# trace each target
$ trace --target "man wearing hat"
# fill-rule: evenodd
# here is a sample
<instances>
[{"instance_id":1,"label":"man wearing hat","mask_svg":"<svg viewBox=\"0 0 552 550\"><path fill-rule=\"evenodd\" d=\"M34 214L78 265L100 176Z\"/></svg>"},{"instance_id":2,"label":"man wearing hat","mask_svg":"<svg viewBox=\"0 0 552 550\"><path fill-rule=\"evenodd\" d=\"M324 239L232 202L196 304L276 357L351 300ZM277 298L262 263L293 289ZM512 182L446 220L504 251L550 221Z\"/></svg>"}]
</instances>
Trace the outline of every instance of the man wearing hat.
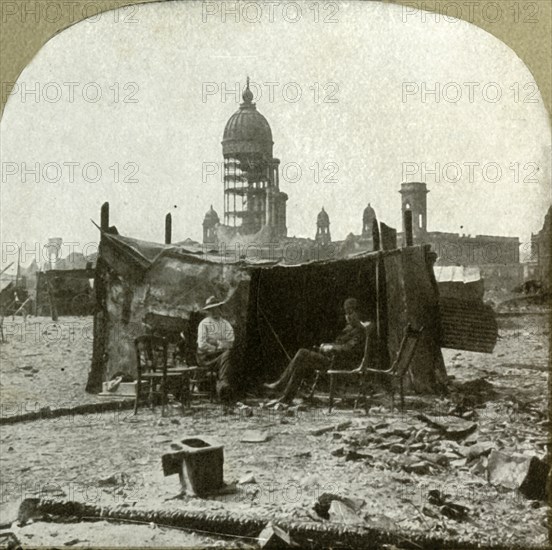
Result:
<instances>
[{"instance_id":1,"label":"man wearing hat","mask_svg":"<svg viewBox=\"0 0 552 550\"><path fill-rule=\"evenodd\" d=\"M234 343L234 332L231 324L222 317L221 308L225 302L218 300L214 295L207 299L203 310L207 316L200 323L198 327L197 344L197 357L199 365L205 367L215 367L217 372L217 393L222 402L229 402L232 396L232 367L230 357L230 350Z\"/></svg>"},{"instance_id":2,"label":"man wearing hat","mask_svg":"<svg viewBox=\"0 0 552 550\"><path fill-rule=\"evenodd\" d=\"M316 370L327 370L331 367L336 369L351 370L359 367L363 357L366 337L366 328L362 325L359 313L358 301L354 298L347 298L343 305L346 321L346 325L333 343L323 344L315 351L304 349L299 349L279 379L271 384L264 384L265 388L283 392L280 401L285 402L291 402L296 394L304 378ZM373 323L369 323L367 331L373 333Z\"/></svg>"}]
</instances>

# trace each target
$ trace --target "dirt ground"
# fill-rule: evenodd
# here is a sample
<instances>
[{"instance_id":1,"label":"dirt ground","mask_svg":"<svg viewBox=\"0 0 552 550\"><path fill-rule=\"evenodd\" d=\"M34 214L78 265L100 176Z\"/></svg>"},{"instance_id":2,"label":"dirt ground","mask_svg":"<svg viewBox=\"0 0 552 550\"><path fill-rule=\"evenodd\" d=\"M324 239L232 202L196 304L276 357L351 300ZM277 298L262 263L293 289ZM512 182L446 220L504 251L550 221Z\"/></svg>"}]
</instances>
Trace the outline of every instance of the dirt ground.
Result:
<instances>
[{"instance_id":1,"label":"dirt ground","mask_svg":"<svg viewBox=\"0 0 552 550\"><path fill-rule=\"evenodd\" d=\"M257 398L225 415L217 405L197 401L184 416L176 406L162 419L159 410L140 409L136 417L130 411L68 416L1 426L0 469L2 473L1 524L14 521L19 503L28 496L54 496L106 506L123 504L148 509L230 511L247 516L301 520L306 522L343 521L335 518L323 520L312 508L320 494L331 493L360 500L355 522L400 530L406 540L417 532L467 541L474 545L547 546L547 504L527 499L518 492L486 482L486 456L472 457L476 442L486 448L545 458L548 438L548 355L549 327L546 314L528 314L499 317L500 338L492 355L443 349L452 392L447 398L408 396L405 412L391 411L388 395L374 395L368 415L347 405L347 400L330 415L323 395L316 404L275 411ZM43 317L5 322L6 343L0 345L0 396L3 418L36 410L102 400L84 392L92 347L92 318L64 318L56 325ZM182 547L235 546L237 541L150 525L99 523L62 524L37 521L12 529L23 544L35 546L178 546ZM224 444L224 479L229 487L227 494L205 498L181 496L178 476L163 477L160 458L170 442L191 435L208 435ZM441 417L452 413L476 424L476 432L454 439L420 418L420 413ZM241 442L250 430L266 431L267 441L260 443ZM449 503L465 507L457 514L431 499L437 490ZM315 436L312 431L329 426L334 428ZM337 430L337 424L351 422Z\"/></svg>"}]
</instances>

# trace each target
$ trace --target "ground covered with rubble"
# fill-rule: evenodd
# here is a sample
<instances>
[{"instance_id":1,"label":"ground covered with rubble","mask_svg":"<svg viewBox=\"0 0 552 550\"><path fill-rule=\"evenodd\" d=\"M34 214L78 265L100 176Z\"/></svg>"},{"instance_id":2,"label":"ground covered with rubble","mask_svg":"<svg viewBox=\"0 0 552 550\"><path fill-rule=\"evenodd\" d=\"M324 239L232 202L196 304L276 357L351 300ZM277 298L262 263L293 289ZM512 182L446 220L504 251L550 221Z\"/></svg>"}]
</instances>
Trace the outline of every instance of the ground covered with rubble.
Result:
<instances>
[{"instance_id":1,"label":"ground covered with rubble","mask_svg":"<svg viewBox=\"0 0 552 550\"><path fill-rule=\"evenodd\" d=\"M514 455L520 469L524 457L546 458L548 435L548 316L543 313L499 316L500 338L492 355L444 350L451 392L446 398L407 396L405 412L392 411L387 394L372 395L368 416L346 399L330 415L325 395L317 396L318 401L275 410L263 399L250 399L225 415L218 405L196 401L185 415L174 405L163 419L159 410L140 409L135 417L130 410L105 411L99 414L71 415L1 425L2 527L13 532L24 545L113 546L255 546L255 538L231 539L220 534L193 532L160 526L158 522L77 522L51 523L30 513L16 521L18 506L26 497L52 497L110 508L202 512L208 516L226 512L245 518L252 517L319 525L346 524L357 529L374 527L399 534L395 546L409 548L423 536L470 546L547 547L547 507L537 486L524 486L520 492L502 474L511 466L506 461ZM100 402L102 398L84 393L92 343L86 331L92 319L62 319L62 332L46 319L29 318L24 326L16 319L0 349L2 420L40 408ZM193 435L205 435L224 444L224 492L204 498L181 495L178 475L164 477L160 459L172 442Z\"/></svg>"}]
</instances>

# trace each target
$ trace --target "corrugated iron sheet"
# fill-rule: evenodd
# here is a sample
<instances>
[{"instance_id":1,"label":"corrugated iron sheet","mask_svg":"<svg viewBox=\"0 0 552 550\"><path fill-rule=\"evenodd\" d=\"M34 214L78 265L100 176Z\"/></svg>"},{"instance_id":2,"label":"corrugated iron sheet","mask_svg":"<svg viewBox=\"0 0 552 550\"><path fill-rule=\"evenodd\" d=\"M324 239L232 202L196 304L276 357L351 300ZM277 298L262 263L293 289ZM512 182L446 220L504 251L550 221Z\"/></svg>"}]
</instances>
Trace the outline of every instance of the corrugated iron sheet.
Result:
<instances>
[{"instance_id":1,"label":"corrugated iron sheet","mask_svg":"<svg viewBox=\"0 0 552 550\"><path fill-rule=\"evenodd\" d=\"M488 353L492 353L498 337L498 329L494 312L491 307L486 305L479 301L465 301L441 298L439 304L441 323L441 346L454 349Z\"/></svg>"}]
</instances>

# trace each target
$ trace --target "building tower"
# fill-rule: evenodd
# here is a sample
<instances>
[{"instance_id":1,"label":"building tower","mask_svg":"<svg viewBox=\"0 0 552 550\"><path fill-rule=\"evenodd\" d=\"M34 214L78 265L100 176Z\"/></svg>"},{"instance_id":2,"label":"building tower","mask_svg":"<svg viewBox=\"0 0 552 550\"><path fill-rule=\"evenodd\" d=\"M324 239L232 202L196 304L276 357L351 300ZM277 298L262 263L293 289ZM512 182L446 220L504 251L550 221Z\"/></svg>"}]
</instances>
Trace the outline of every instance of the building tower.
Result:
<instances>
[{"instance_id":1,"label":"building tower","mask_svg":"<svg viewBox=\"0 0 552 550\"><path fill-rule=\"evenodd\" d=\"M48 260L45 264L45 270L51 270L55 269L57 263L61 258L61 248L63 241L59 236L54 238L48 238L48 243L44 246L47 252L47 256Z\"/></svg>"},{"instance_id":2,"label":"building tower","mask_svg":"<svg viewBox=\"0 0 552 550\"><path fill-rule=\"evenodd\" d=\"M242 96L243 100L237 112L230 117L224 130L222 143L224 162L224 224L231 227L238 228L240 233L244 235L256 233L262 228L268 225L271 229L271 238L279 238L287 236L286 219L286 203L288 196L279 190L279 159L273 158L273 142L271 129L265 117L257 111L249 85L249 76Z\"/></svg>"},{"instance_id":3,"label":"building tower","mask_svg":"<svg viewBox=\"0 0 552 550\"><path fill-rule=\"evenodd\" d=\"M329 244L331 241L330 226L330 222L329 217L323 206L322 209L319 213L317 217L317 229L315 239L316 242L323 245Z\"/></svg>"},{"instance_id":4,"label":"building tower","mask_svg":"<svg viewBox=\"0 0 552 550\"><path fill-rule=\"evenodd\" d=\"M411 182L407 183L402 183L400 192L402 196L402 225L403 235L406 231L405 224L405 212L410 210L412 218L412 231L414 244L423 244L427 236L427 200L426 196L428 192L425 183L419 182Z\"/></svg>"},{"instance_id":5,"label":"building tower","mask_svg":"<svg viewBox=\"0 0 552 550\"><path fill-rule=\"evenodd\" d=\"M363 238L368 239L372 238L374 220L376 219L376 213L369 202L363 213L363 217L362 232L361 234Z\"/></svg>"},{"instance_id":6,"label":"building tower","mask_svg":"<svg viewBox=\"0 0 552 550\"><path fill-rule=\"evenodd\" d=\"M217 244L217 240L216 227L220 222L219 216L211 204L209 211L206 212L203 222L203 244Z\"/></svg>"}]
</instances>

